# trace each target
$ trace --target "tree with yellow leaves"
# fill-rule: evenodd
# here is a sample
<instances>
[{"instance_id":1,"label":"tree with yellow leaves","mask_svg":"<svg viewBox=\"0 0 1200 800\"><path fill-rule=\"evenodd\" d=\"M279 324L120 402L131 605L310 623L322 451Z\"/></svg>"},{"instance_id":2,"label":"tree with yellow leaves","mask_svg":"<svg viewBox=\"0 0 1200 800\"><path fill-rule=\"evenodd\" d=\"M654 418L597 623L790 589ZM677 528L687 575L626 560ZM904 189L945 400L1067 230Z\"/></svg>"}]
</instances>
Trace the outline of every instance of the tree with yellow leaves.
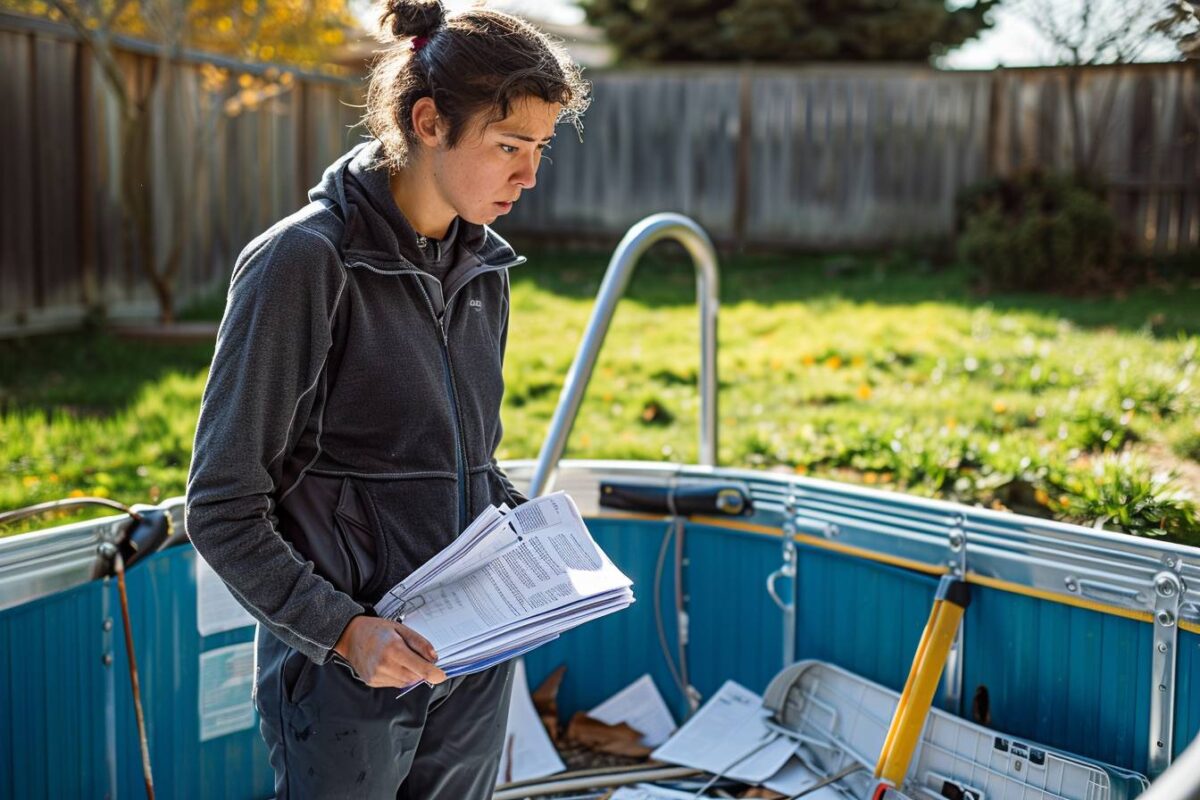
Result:
<instances>
[{"instance_id":1,"label":"tree with yellow leaves","mask_svg":"<svg viewBox=\"0 0 1200 800\"><path fill-rule=\"evenodd\" d=\"M330 65L337 52L360 33L360 27L346 0L4 0L4 5L16 11L70 24L78 31L88 31L88 40L123 35L159 44L217 54L248 62L268 62L313 71L341 72Z\"/></svg>"}]
</instances>

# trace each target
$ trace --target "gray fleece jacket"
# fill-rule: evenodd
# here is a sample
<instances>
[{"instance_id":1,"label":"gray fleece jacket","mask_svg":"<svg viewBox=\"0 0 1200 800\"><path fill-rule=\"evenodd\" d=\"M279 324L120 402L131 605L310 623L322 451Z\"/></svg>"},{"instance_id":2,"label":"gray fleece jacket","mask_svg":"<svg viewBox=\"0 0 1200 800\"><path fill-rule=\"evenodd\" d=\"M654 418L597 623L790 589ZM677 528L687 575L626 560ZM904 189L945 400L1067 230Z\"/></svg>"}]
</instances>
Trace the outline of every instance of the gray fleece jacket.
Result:
<instances>
[{"instance_id":1,"label":"gray fleece jacket","mask_svg":"<svg viewBox=\"0 0 1200 800\"><path fill-rule=\"evenodd\" d=\"M441 281L419 268L419 241L392 198L378 142L360 144L328 168L307 205L250 242L236 262L200 412L187 490L186 529L192 543L241 603L269 631L317 663L325 663L349 620L370 610L384 592L452 541L488 503L523 501L493 459L502 434L499 414L509 306L507 269L525 261L488 227L457 221L453 261Z\"/></svg>"}]
</instances>

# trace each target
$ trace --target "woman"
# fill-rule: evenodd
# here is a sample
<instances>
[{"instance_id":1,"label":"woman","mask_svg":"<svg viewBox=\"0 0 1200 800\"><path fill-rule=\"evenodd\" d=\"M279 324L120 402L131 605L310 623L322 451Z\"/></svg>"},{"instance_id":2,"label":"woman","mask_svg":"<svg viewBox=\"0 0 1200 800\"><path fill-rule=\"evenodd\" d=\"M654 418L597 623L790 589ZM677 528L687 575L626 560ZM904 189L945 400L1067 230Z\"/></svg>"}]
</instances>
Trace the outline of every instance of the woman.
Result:
<instances>
[{"instance_id":1,"label":"woman","mask_svg":"<svg viewBox=\"0 0 1200 800\"><path fill-rule=\"evenodd\" d=\"M372 73L365 120L373 139L354 148L328 168L307 205L251 242L237 260L199 419L187 497L187 530L196 548L257 620L255 700L280 797L485 798L494 786L507 713L510 665L447 681L428 642L404 625L373 616L372 602L451 541L487 505L523 501L495 463L508 313L508 270L524 261L488 226L534 185L539 161L558 121L576 121L588 103L588 88L563 50L527 24L504 14L476 9L446 17L440 4L390 0L381 20L398 40ZM401 698L396 688L420 682Z\"/></svg>"}]
</instances>

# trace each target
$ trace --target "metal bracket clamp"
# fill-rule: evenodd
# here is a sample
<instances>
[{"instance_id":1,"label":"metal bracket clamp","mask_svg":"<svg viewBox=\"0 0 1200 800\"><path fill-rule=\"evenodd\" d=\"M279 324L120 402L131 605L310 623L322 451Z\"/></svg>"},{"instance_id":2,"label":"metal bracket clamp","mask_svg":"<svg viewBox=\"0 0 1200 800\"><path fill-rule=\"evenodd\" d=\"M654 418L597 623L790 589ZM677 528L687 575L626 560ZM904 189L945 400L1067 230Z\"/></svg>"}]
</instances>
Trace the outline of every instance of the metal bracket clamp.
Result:
<instances>
[{"instance_id":1,"label":"metal bracket clamp","mask_svg":"<svg viewBox=\"0 0 1200 800\"><path fill-rule=\"evenodd\" d=\"M785 668L796 661L796 650L795 635L796 631L797 563L798 555L794 537L797 529L794 520L796 507L795 496L789 495L785 502L785 519L783 524L782 563L780 567L769 575L766 580L766 589L773 602L778 606L783 613L782 641L783 645L783 664ZM785 601L777 591L776 582L781 577L790 580L790 601Z\"/></svg>"},{"instance_id":2,"label":"metal bracket clamp","mask_svg":"<svg viewBox=\"0 0 1200 800\"><path fill-rule=\"evenodd\" d=\"M1155 601L1152 664L1152 680L1150 708L1148 774L1152 780L1166 770L1172 761L1173 741L1179 607L1184 590L1183 582L1174 571L1165 570L1155 575L1154 582Z\"/></svg>"},{"instance_id":3,"label":"metal bracket clamp","mask_svg":"<svg viewBox=\"0 0 1200 800\"><path fill-rule=\"evenodd\" d=\"M956 714L962 714L965 635L964 625L960 623L954 640L947 655L945 669L945 678L942 685L942 707ZM948 553L947 562L950 576L959 580L964 580L967 572L967 536L965 528L966 518L961 514L955 514L947 534Z\"/></svg>"},{"instance_id":4,"label":"metal bracket clamp","mask_svg":"<svg viewBox=\"0 0 1200 800\"><path fill-rule=\"evenodd\" d=\"M966 517L961 514L955 514L952 519L952 523L947 532L947 544L948 548L947 565L952 576L961 579L965 578L967 567L967 537L965 527Z\"/></svg>"}]
</instances>

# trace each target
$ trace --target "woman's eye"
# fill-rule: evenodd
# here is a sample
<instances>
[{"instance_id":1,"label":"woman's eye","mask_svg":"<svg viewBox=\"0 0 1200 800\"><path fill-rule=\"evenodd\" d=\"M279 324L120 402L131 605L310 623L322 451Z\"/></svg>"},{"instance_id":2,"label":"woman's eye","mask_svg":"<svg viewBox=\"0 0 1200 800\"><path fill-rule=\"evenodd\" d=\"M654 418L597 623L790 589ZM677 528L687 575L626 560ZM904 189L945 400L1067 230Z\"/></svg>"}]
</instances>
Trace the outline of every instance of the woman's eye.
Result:
<instances>
[{"instance_id":1,"label":"woman's eye","mask_svg":"<svg viewBox=\"0 0 1200 800\"><path fill-rule=\"evenodd\" d=\"M505 144L501 144L500 146L503 151L508 154L513 154L518 152L518 147Z\"/></svg>"}]
</instances>

